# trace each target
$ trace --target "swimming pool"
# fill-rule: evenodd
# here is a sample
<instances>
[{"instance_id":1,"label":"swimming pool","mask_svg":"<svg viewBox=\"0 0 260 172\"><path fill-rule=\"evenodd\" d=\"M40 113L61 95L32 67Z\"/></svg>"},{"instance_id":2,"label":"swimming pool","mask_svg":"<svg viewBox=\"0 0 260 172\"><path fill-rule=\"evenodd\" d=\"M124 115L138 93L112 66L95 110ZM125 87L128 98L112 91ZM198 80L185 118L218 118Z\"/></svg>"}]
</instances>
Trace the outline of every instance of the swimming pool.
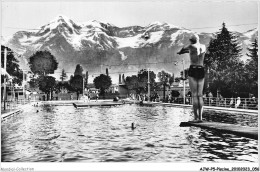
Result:
<instances>
[{"instance_id":1,"label":"swimming pool","mask_svg":"<svg viewBox=\"0 0 260 172\"><path fill-rule=\"evenodd\" d=\"M258 162L258 141L251 139L237 136L230 134L222 134L215 131L193 127L179 127L180 122L191 120L193 117L190 109L174 107L143 107L136 105L127 105L113 107L97 107L81 109L76 109L72 106L42 106L38 107L28 106L22 113L12 117L2 122L1 130L2 142L2 161L5 162L145 162L250 162ZM131 128L132 121L137 126L133 131Z\"/></svg>"}]
</instances>

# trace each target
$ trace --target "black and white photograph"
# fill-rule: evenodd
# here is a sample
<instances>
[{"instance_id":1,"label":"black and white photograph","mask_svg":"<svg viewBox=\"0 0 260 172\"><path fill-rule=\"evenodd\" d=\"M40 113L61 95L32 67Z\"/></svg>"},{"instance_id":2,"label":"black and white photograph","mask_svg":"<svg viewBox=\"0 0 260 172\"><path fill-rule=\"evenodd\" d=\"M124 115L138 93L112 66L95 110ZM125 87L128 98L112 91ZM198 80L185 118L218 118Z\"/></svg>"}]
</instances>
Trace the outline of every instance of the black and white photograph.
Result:
<instances>
[{"instance_id":1,"label":"black and white photograph","mask_svg":"<svg viewBox=\"0 0 260 172\"><path fill-rule=\"evenodd\" d=\"M160 171L259 171L258 138L258 57L259 0L231 0L227 1L193 0L71 0L1 0L1 156L1 171Z\"/></svg>"}]
</instances>

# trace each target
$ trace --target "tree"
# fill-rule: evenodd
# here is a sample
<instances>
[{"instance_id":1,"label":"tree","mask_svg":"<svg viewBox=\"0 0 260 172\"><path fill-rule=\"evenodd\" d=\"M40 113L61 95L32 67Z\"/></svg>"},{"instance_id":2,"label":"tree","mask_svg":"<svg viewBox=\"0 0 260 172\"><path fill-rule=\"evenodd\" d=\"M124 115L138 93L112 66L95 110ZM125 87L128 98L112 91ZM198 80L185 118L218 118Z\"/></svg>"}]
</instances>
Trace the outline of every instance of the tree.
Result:
<instances>
[{"instance_id":1,"label":"tree","mask_svg":"<svg viewBox=\"0 0 260 172\"><path fill-rule=\"evenodd\" d=\"M251 57L251 60L255 60L253 61L256 62L258 61L258 42L256 38L252 43L250 47L247 48L248 51L247 56Z\"/></svg>"},{"instance_id":2,"label":"tree","mask_svg":"<svg viewBox=\"0 0 260 172\"><path fill-rule=\"evenodd\" d=\"M82 93L83 83L83 77L80 75L75 75L75 76L71 78L70 83L71 86L73 91L79 92Z\"/></svg>"},{"instance_id":3,"label":"tree","mask_svg":"<svg viewBox=\"0 0 260 172\"><path fill-rule=\"evenodd\" d=\"M175 79L175 82L180 82L182 79L182 77L175 77L174 81Z\"/></svg>"},{"instance_id":4,"label":"tree","mask_svg":"<svg viewBox=\"0 0 260 172\"><path fill-rule=\"evenodd\" d=\"M56 69L57 69L58 65L58 63L56 59L50 52L46 51L37 51L36 53L32 55L29 59L29 64L31 71L35 74L42 75L53 74Z\"/></svg>"},{"instance_id":5,"label":"tree","mask_svg":"<svg viewBox=\"0 0 260 172\"><path fill-rule=\"evenodd\" d=\"M169 81L171 76L168 72L167 74L163 69L162 71L157 74L159 75L157 75L159 79L163 86L163 101L165 101L165 93L166 87L169 83Z\"/></svg>"},{"instance_id":6,"label":"tree","mask_svg":"<svg viewBox=\"0 0 260 172\"><path fill-rule=\"evenodd\" d=\"M93 81L96 88L99 89L100 89L100 94L103 95L104 95L106 89L107 89L111 86L112 82L111 77L103 74L102 74L98 76L93 80Z\"/></svg>"},{"instance_id":7,"label":"tree","mask_svg":"<svg viewBox=\"0 0 260 172\"><path fill-rule=\"evenodd\" d=\"M138 86L138 77L135 75L131 75L133 76L127 76L126 78L125 85L127 86L128 90L133 90L137 91L139 87Z\"/></svg>"},{"instance_id":8,"label":"tree","mask_svg":"<svg viewBox=\"0 0 260 172\"><path fill-rule=\"evenodd\" d=\"M13 84L21 84L23 79L23 73L18 63L19 62L17 58L14 56L14 52L9 48L2 45L1 46L1 67L4 68L4 49L7 48L7 57L6 68L7 73L13 77L13 81L12 79ZM4 77L2 75L1 79L1 83L3 83L3 79Z\"/></svg>"},{"instance_id":9,"label":"tree","mask_svg":"<svg viewBox=\"0 0 260 172\"><path fill-rule=\"evenodd\" d=\"M62 69L62 72L60 77L61 81L64 81L67 77L67 75L64 69Z\"/></svg>"},{"instance_id":10,"label":"tree","mask_svg":"<svg viewBox=\"0 0 260 172\"><path fill-rule=\"evenodd\" d=\"M173 76L170 76L169 81L170 86L171 85L175 82L175 78L173 73Z\"/></svg>"},{"instance_id":11,"label":"tree","mask_svg":"<svg viewBox=\"0 0 260 172\"><path fill-rule=\"evenodd\" d=\"M71 81L74 76L72 75L71 74L69 81Z\"/></svg>"},{"instance_id":12,"label":"tree","mask_svg":"<svg viewBox=\"0 0 260 172\"><path fill-rule=\"evenodd\" d=\"M174 97L179 97L180 93L176 90L172 90L171 92L171 96Z\"/></svg>"},{"instance_id":13,"label":"tree","mask_svg":"<svg viewBox=\"0 0 260 172\"><path fill-rule=\"evenodd\" d=\"M133 90L136 91L137 94L143 93L147 93L148 89L148 71L145 69L143 69L139 71L137 76L135 75L130 76L132 77L126 77L125 82L126 85L129 90ZM149 71L150 83L150 87L152 91L156 86L155 80L156 76L153 71Z\"/></svg>"},{"instance_id":14,"label":"tree","mask_svg":"<svg viewBox=\"0 0 260 172\"><path fill-rule=\"evenodd\" d=\"M81 65L79 64L77 64L76 67L74 74L74 76L78 75L82 76L83 74L83 69Z\"/></svg>"},{"instance_id":15,"label":"tree","mask_svg":"<svg viewBox=\"0 0 260 172\"><path fill-rule=\"evenodd\" d=\"M39 89L47 94L47 98L48 100L50 95L51 97L52 92L55 90L56 84L55 78L51 76L40 76L39 79Z\"/></svg>"},{"instance_id":16,"label":"tree","mask_svg":"<svg viewBox=\"0 0 260 172\"><path fill-rule=\"evenodd\" d=\"M241 71L239 71L243 65L242 61L240 60L241 54L242 49L238 42L237 36L233 33L229 32L224 23L223 22L222 29L217 34L215 38L211 39L208 48L205 58L204 63L205 61L206 70L210 69L209 70L209 77L211 80L211 84L209 90L216 95L217 91L220 91L223 96L228 97L232 96L237 95L238 91L238 86L237 84L240 79L237 78Z\"/></svg>"},{"instance_id":17,"label":"tree","mask_svg":"<svg viewBox=\"0 0 260 172\"><path fill-rule=\"evenodd\" d=\"M28 82L31 89L34 89L39 88L39 83L38 78L32 77L34 78L31 78L29 82Z\"/></svg>"},{"instance_id":18,"label":"tree","mask_svg":"<svg viewBox=\"0 0 260 172\"><path fill-rule=\"evenodd\" d=\"M65 90L73 91L73 90L68 82L64 81L66 82L58 82L56 85L56 89L58 92L62 92L60 91L67 89Z\"/></svg>"},{"instance_id":19,"label":"tree","mask_svg":"<svg viewBox=\"0 0 260 172\"><path fill-rule=\"evenodd\" d=\"M244 82L248 84L247 87L247 89L250 93L255 95L256 97L258 94L258 42L256 38L252 43L250 47L247 48L248 51L247 56L251 57L248 59L245 66L246 76L247 82Z\"/></svg>"},{"instance_id":20,"label":"tree","mask_svg":"<svg viewBox=\"0 0 260 172\"><path fill-rule=\"evenodd\" d=\"M139 71L137 76L138 78L138 88L139 86L138 91L140 93L142 92L147 93L148 91L148 70L144 69L143 69ZM156 76L154 72L153 71L149 71L150 85L150 89L152 90L156 87L155 84L155 80Z\"/></svg>"}]
</instances>

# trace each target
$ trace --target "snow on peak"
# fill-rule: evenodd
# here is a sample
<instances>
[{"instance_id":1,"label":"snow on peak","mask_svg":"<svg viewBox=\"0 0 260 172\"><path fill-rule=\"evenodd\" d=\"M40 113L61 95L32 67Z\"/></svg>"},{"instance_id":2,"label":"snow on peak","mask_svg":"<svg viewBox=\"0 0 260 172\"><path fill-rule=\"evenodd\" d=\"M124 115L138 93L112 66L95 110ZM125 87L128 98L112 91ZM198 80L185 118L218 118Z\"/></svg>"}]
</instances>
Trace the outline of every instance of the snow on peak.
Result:
<instances>
[{"instance_id":1,"label":"snow on peak","mask_svg":"<svg viewBox=\"0 0 260 172\"><path fill-rule=\"evenodd\" d=\"M256 33L258 29L256 28L249 30L243 33L243 34L249 38L250 38Z\"/></svg>"},{"instance_id":2,"label":"snow on peak","mask_svg":"<svg viewBox=\"0 0 260 172\"><path fill-rule=\"evenodd\" d=\"M165 24L158 21L156 21L151 23L147 26L156 25L161 25Z\"/></svg>"},{"instance_id":3,"label":"snow on peak","mask_svg":"<svg viewBox=\"0 0 260 172\"><path fill-rule=\"evenodd\" d=\"M169 28L173 28L184 29L180 27L172 24L167 24L167 26L171 27Z\"/></svg>"},{"instance_id":4,"label":"snow on peak","mask_svg":"<svg viewBox=\"0 0 260 172\"><path fill-rule=\"evenodd\" d=\"M70 23L73 21L71 19L67 17L62 15L59 15L55 17L51 22L51 23L54 22L63 22Z\"/></svg>"},{"instance_id":5,"label":"snow on peak","mask_svg":"<svg viewBox=\"0 0 260 172\"><path fill-rule=\"evenodd\" d=\"M155 22L150 23L147 27L155 26L159 26L167 28L167 27L170 28L180 28L180 27L175 25L164 22L155 21Z\"/></svg>"},{"instance_id":6,"label":"snow on peak","mask_svg":"<svg viewBox=\"0 0 260 172\"><path fill-rule=\"evenodd\" d=\"M115 27L115 25L105 22L94 20L90 20L92 21L89 21L82 23L81 24L82 27L92 28L99 29L103 29L107 30L107 26L110 26Z\"/></svg>"},{"instance_id":7,"label":"snow on peak","mask_svg":"<svg viewBox=\"0 0 260 172\"><path fill-rule=\"evenodd\" d=\"M122 38L116 37L115 38L119 46L116 48L122 48L127 47L136 48L145 46L150 44L154 44L161 40L162 36L163 38L163 31L158 31L156 32L151 32L149 36L149 39L146 40L142 38L143 34L139 34L135 36L131 37Z\"/></svg>"},{"instance_id":8,"label":"snow on peak","mask_svg":"<svg viewBox=\"0 0 260 172\"><path fill-rule=\"evenodd\" d=\"M102 26L101 27L101 22L100 22L96 20L90 20L92 21L88 21L80 24L84 27L88 27L97 28L101 28Z\"/></svg>"},{"instance_id":9,"label":"snow on peak","mask_svg":"<svg viewBox=\"0 0 260 172\"><path fill-rule=\"evenodd\" d=\"M51 21L48 25L51 30L56 28L60 25L63 24L68 25L72 30L74 22L72 20L65 16L59 15L55 18L55 19Z\"/></svg>"},{"instance_id":10,"label":"snow on peak","mask_svg":"<svg viewBox=\"0 0 260 172\"><path fill-rule=\"evenodd\" d=\"M165 22L162 23L162 22L155 21L155 22L150 23L146 28L147 31L161 31L166 30L173 29L177 28L175 29L182 29L178 26L176 26L172 24L169 24Z\"/></svg>"}]
</instances>

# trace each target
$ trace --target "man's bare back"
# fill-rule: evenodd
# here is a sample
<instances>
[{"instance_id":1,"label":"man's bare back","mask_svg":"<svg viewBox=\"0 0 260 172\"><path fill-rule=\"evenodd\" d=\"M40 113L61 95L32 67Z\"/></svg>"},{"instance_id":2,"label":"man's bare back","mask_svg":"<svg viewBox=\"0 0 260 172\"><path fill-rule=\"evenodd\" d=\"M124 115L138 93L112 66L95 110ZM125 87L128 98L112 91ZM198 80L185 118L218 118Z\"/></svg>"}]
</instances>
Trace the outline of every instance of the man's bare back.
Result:
<instances>
[{"instance_id":1,"label":"man's bare back","mask_svg":"<svg viewBox=\"0 0 260 172\"><path fill-rule=\"evenodd\" d=\"M177 54L181 54L188 53L190 54L190 64L193 65L198 65L203 66L204 58L206 52L206 48L205 45L199 43L198 38L195 39L197 39L196 42L192 43L191 44L187 46L182 48Z\"/></svg>"},{"instance_id":2,"label":"man's bare back","mask_svg":"<svg viewBox=\"0 0 260 172\"><path fill-rule=\"evenodd\" d=\"M199 65L203 66L204 58L206 52L206 48L205 45L197 43L196 44L192 44L188 46L189 51L190 55L190 64L193 65Z\"/></svg>"}]
</instances>

